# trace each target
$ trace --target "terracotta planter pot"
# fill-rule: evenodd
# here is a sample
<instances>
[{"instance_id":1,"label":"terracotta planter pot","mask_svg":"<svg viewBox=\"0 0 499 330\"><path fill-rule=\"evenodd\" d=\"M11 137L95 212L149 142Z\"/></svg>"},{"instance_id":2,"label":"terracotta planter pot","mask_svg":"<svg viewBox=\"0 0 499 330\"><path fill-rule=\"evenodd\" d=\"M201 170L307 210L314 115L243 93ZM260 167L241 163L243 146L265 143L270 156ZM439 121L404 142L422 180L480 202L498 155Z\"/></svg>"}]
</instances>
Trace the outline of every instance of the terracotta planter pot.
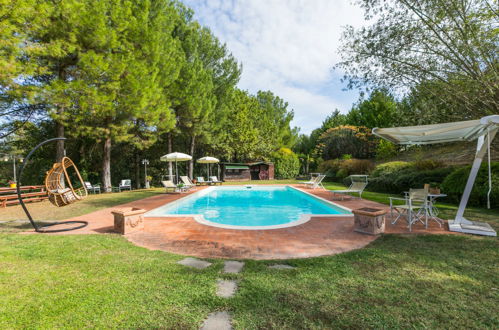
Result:
<instances>
[{"instance_id":1,"label":"terracotta planter pot","mask_svg":"<svg viewBox=\"0 0 499 330\"><path fill-rule=\"evenodd\" d=\"M113 210L112 213L114 216L114 230L120 234L125 235L137 231L143 230L144 226L143 214L147 211L139 208L127 207L129 208L122 208Z\"/></svg>"},{"instance_id":2,"label":"terracotta planter pot","mask_svg":"<svg viewBox=\"0 0 499 330\"><path fill-rule=\"evenodd\" d=\"M382 209L368 208L367 207L354 210L352 212L354 215L354 231L366 234L372 235L376 235L384 233L385 227L385 214L388 212Z\"/></svg>"}]
</instances>

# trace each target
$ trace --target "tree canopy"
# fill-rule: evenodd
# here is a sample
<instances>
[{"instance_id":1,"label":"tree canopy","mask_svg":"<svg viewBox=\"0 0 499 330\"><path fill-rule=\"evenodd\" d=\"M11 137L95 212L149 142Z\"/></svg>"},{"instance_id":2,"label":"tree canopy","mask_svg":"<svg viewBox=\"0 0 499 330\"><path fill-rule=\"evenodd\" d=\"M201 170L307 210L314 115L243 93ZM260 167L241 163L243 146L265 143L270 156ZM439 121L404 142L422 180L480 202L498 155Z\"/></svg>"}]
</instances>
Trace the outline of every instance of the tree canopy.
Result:
<instances>
[{"instance_id":1,"label":"tree canopy","mask_svg":"<svg viewBox=\"0 0 499 330\"><path fill-rule=\"evenodd\" d=\"M366 18L373 20L371 25L357 29L348 26L343 35L343 42L340 52L344 60L337 65L346 73L345 77L350 87L363 86L386 87L405 94L416 88L416 93L424 93L427 99L437 99L446 104L450 104L459 119L473 119L486 115L499 113L499 32L498 28L499 14L496 1L486 0L433 0L419 1L403 0L390 2L382 0L360 0L356 2L364 9ZM426 103L420 103L418 110L427 114ZM443 121L449 120L443 114L439 119Z\"/></svg>"},{"instance_id":2,"label":"tree canopy","mask_svg":"<svg viewBox=\"0 0 499 330\"><path fill-rule=\"evenodd\" d=\"M54 152L57 160L66 152L79 162L87 179L101 180L106 191L112 186L111 173L118 180L132 177L139 186L141 158L151 158L151 173L158 176L165 174L158 157L171 151L187 152L195 157L214 155L224 160L239 161L269 159L273 153L283 147L292 147L299 132L289 126L294 114L286 102L268 90L252 95L237 88L242 66L224 44L208 29L193 19L193 12L180 2L148 0L71 0L65 1L3 0L0 10L0 137L9 135L9 144L17 144L25 150L35 145L38 140L57 136L70 138L65 143L59 142L55 150L49 145L42 154ZM196 164L190 161L189 173L191 177Z\"/></svg>"}]
</instances>

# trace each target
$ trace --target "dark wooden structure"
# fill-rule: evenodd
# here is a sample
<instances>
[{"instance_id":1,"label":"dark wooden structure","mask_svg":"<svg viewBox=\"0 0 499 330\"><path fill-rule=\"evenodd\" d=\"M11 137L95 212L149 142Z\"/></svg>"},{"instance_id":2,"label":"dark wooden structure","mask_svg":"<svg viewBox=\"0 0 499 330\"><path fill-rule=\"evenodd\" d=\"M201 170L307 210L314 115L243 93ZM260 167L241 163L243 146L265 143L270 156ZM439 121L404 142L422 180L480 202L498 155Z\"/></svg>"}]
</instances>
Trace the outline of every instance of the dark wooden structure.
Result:
<instances>
[{"instance_id":1,"label":"dark wooden structure","mask_svg":"<svg viewBox=\"0 0 499 330\"><path fill-rule=\"evenodd\" d=\"M250 169L248 165L244 163L221 163L221 171L222 181L247 181L251 180L251 176Z\"/></svg>"},{"instance_id":2,"label":"dark wooden structure","mask_svg":"<svg viewBox=\"0 0 499 330\"><path fill-rule=\"evenodd\" d=\"M222 177L222 181L238 181L261 180L274 180L274 164L270 162L259 161L261 162L241 163L221 163Z\"/></svg>"},{"instance_id":3,"label":"dark wooden structure","mask_svg":"<svg viewBox=\"0 0 499 330\"><path fill-rule=\"evenodd\" d=\"M251 176L251 180L273 180L274 178L274 164L271 162L267 162L261 161L259 162L249 163L250 170Z\"/></svg>"}]
</instances>

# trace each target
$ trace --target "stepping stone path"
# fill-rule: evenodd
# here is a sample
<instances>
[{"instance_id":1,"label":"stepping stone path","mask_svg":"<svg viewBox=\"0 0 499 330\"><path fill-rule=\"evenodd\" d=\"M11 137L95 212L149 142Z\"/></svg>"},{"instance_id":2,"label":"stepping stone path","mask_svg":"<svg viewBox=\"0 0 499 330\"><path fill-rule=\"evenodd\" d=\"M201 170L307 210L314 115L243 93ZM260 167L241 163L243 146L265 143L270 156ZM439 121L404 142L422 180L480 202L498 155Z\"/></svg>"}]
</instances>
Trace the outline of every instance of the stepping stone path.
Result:
<instances>
[{"instance_id":1,"label":"stepping stone path","mask_svg":"<svg viewBox=\"0 0 499 330\"><path fill-rule=\"evenodd\" d=\"M224 311L222 312L216 312L210 313L200 329L203 330L228 330L232 329L231 321L229 312ZM217 283L217 288L216 295L223 298L228 298L232 297L236 293L237 287L237 282L234 280L225 280L219 279ZM244 262L234 261L225 261L224 266L223 273L228 273L233 274L240 273L244 266Z\"/></svg>"},{"instance_id":2,"label":"stepping stone path","mask_svg":"<svg viewBox=\"0 0 499 330\"><path fill-rule=\"evenodd\" d=\"M289 266L291 265L281 264L272 264L274 265L269 265L268 268L275 269L294 269L297 267Z\"/></svg>"},{"instance_id":3,"label":"stepping stone path","mask_svg":"<svg viewBox=\"0 0 499 330\"><path fill-rule=\"evenodd\" d=\"M241 271L244 266L244 262L234 261L225 261L224 266L224 273L237 273L241 272Z\"/></svg>"},{"instance_id":4,"label":"stepping stone path","mask_svg":"<svg viewBox=\"0 0 499 330\"><path fill-rule=\"evenodd\" d=\"M208 267L212 264L209 262L205 261L190 257L186 257L188 258L183 259L177 263L188 267L192 267L198 269L203 269Z\"/></svg>"},{"instance_id":5,"label":"stepping stone path","mask_svg":"<svg viewBox=\"0 0 499 330\"><path fill-rule=\"evenodd\" d=\"M232 328L230 314L224 310L220 312L214 312L209 314L200 329L203 330L231 330ZM237 287L237 282L234 280L225 280L219 279L217 283L217 288L216 295L223 298L230 298L236 293ZM208 267L212 264L206 261L190 257L187 257L178 262L178 264L199 269L203 269ZM223 273L237 274L241 272L244 266L244 262L236 261L225 261L224 266ZM274 264L267 267L271 269L295 269L296 267L284 264Z\"/></svg>"},{"instance_id":6,"label":"stepping stone path","mask_svg":"<svg viewBox=\"0 0 499 330\"><path fill-rule=\"evenodd\" d=\"M210 313L200 329L203 330L231 330L232 328L231 322L230 320L230 316L228 312L222 311L224 312L216 312Z\"/></svg>"},{"instance_id":7,"label":"stepping stone path","mask_svg":"<svg viewBox=\"0 0 499 330\"><path fill-rule=\"evenodd\" d=\"M228 298L233 297L237 289L237 282L232 280L218 280L217 286L217 290L216 295L223 298Z\"/></svg>"}]
</instances>

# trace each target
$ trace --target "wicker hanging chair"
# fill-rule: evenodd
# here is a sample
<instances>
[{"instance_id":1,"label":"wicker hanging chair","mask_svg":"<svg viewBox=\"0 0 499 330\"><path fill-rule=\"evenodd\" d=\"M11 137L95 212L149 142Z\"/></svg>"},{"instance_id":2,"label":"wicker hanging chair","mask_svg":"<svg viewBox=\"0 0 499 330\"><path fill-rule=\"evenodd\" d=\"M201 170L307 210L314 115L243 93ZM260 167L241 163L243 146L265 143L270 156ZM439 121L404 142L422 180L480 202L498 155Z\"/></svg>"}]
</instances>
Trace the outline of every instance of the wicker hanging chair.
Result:
<instances>
[{"instance_id":1,"label":"wicker hanging chair","mask_svg":"<svg viewBox=\"0 0 499 330\"><path fill-rule=\"evenodd\" d=\"M51 169L47 173L45 180L45 185L49 200L53 205L60 207L68 205L83 199L88 194L81 176L74 162L69 157L64 157L61 162L55 163ZM73 184L67 171L73 171L80 182L80 187L74 188Z\"/></svg>"}]
</instances>

